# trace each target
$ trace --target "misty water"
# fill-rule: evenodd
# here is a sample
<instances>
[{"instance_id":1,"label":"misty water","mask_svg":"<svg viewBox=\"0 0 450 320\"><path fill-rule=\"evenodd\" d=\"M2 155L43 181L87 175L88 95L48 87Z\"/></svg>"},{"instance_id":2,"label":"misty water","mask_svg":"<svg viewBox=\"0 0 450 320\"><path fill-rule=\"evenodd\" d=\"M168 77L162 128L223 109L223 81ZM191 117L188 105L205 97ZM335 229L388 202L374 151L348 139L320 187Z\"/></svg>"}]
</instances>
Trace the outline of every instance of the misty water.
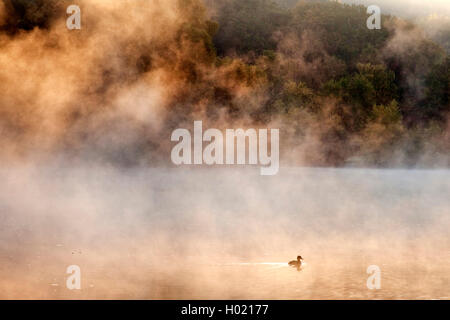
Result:
<instances>
[{"instance_id":1,"label":"misty water","mask_svg":"<svg viewBox=\"0 0 450 320\"><path fill-rule=\"evenodd\" d=\"M93 299L404 299L450 299L450 170L412 170L284 168L275 177L259 176L259 168L161 169L69 168L55 166L45 168L27 167L3 169L0 173L0 298ZM82 290L67 290L66 285L66 268L71 265L80 265ZM366 285L369 265L377 265L381 271L381 289L370 291ZM306 263L300 272L286 264L300 254Z\"/></svg>"}]
</instances>

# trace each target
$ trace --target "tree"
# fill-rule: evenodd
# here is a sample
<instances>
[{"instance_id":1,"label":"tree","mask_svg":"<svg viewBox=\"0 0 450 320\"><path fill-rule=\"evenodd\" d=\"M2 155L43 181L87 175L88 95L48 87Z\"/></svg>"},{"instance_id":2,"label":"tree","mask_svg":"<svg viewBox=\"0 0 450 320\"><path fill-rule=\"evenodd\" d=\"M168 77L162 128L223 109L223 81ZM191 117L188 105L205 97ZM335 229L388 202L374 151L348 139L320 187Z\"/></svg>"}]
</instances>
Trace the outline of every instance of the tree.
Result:
<instances>
[{"instance_id":1,"label":"tree","mask_svg":"<svg viewBox=\"0 0 450 320\"><path fill-rule=\"evenodd\" d=\"M423 103L422 114L422 118L427 121L434 120L440 121L442 123L446 120L446 116L450 111L450 56L447 56L443 62L434 66L426 78L425 83L425 91L426 97Z\"/></svg>"},{"instance_id":2,"label":"tree","mask_svg":"<svg viewBox=\"0 0 450 320\"><path fill-rule=\"evenodd\" d=\"M266 50L274 50L276 47L276 42L272 37L274 32L286 26L289 21L289 13L270 0L226 0L224 1L217 1L218 10L218 14L215 18L219 23L220 27L214 41L219 54L223 55L234 51L239 54L251 52L261 54Z\"/></svg>"}]
</instances>

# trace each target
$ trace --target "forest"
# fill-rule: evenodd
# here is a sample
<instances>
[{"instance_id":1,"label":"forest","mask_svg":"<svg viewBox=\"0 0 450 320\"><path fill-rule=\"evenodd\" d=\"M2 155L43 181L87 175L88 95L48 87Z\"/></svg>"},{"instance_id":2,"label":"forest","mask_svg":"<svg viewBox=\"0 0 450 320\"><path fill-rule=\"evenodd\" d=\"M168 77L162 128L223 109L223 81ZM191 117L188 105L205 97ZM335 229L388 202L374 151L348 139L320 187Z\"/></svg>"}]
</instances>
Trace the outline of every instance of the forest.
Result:
<instances>
[{"instance_id":1,"label":"forest","mask_svg":"<svg viewBox=\"0 0 450 320\"><path fill-rule=\"evenodd\" d=\"M444 39L443 43L435 43L411 22L387 15L382 16L382 30L370 30L366 27L367 7L344 5L334 1L318 0L276 0L229 0L224 1L210 1L209 5L215 7L213 18L218 24L211 38L217 55L215 59L217 65L227 63L232 58L238 58L242 61L239 71L253 79L263 78L269 94L262 108L251 115L262 121L269 121L275 117L283 119L294 133L295 139L302 139L312 127L322 127L315 132L319 148L311 162L322 165L338 165L362 163L372 165L415 165L424 160L424 156L442 160L441 165L449 165L450 139L449 132L450 56L443 46L450 39ZM244 106L238 111L246 113Z\"/></svg>"},{"instance_id":2,"label":"forest","mask_svg":"<svg viewBox=\"0 0 450 320\"><path fill-rule=\"evenodd\" d=\"M172 130L202 119L206 126L220 128L280 128L280 163L311 166L449 167L450 163L450 59L448 47L450 33L442 33L434 39L411 21L383 14L381 30L369 30L366 25L367 7L323 0L200 0L138 1L140 10L130 1L114 5L81 1L83 28L78 32L63 31L66 0L2 0L0 8L0 64L1 91L0 104L3 153L15 158L36 152L30 146L39 145L39 152L61 150L69 157L78 157L128 165L168 161L171 148L169 138ZM77 81L65 82L68 73ZM27 65L25 75L21 65ZM31 48L39 54L30 54Z\"/></svg>"}]
</instances>

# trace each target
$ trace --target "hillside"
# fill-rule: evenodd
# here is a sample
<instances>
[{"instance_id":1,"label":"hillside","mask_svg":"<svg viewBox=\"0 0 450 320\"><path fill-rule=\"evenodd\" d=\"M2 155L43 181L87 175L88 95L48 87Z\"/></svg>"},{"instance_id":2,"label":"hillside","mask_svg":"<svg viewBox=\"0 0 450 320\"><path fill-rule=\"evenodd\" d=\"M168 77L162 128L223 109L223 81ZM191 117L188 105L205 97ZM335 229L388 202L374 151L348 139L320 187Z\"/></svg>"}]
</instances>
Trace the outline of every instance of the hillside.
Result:
<instances>
[{"instance_id":1,"label":"hillside","mask_svg":"<svg viewBox=\"0 0 450 320\"><path fill-rule=\"evenodd\" d=\"M280 160L286 164L316 166L450 166L450 122L449 118L450 56L440 44L447 43L448 33L432 37L420 26L393 16L383 15L381 30L369 30L366 25L368 15L364 6L342 4L334 1L316 0L277 3L269 0L168 0L163 2L83 3L83 28L75 33L65 28L67 0L2 0L0 8L0 101L1 159L34 159L36 152L43 157L62 153L64 157L124 165L170 164L171 132L176 128L190 128L194 120L203 120L204 126L220 128L280 128Z\"/></svg>"}]
</instances>

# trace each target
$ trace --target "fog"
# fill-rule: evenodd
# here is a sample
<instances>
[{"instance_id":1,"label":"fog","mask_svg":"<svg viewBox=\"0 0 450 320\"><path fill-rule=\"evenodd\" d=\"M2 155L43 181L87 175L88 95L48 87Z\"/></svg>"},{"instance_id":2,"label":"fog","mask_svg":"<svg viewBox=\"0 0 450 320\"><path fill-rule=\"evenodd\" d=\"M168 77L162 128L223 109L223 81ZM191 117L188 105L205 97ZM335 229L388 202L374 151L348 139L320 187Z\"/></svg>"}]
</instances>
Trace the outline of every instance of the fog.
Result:
<instances>
[{"instance_id":1,"label":"fog","mask_svg":"<svg viewBox=\"0 0 450 320\"><path fill-rule=\"evenodd\" d=\"M213 88L220 88L249 113L259 110L268 96L263 80L236 76L244 57L232 57L230 63L216 67L207 48L190 39L184 32L187 22L204 26L208 17L205 9L195 1L183 12L175 1L103 0L76 1L82 8L83 28L70 33L65 27L65 1L46 1L41 10L30 10L24 23L15 19L16 12L9 1L0 1L0 299L43 299L133 299L215 298L219 299L296 298L404 298L449 299L449 212L450 172L446 170L395 170L300 168L309 159L321 163L325 162L318 135L340 124L333 117L333 101L328 101L317 119L303 112L291 117L305 125L304 139L298 141L289 123L275 118L263 126L281 128L284 167L273 177L261 177L257 167L174 168L170 161L170 134L175 127L191 128L193 119L203 119L205 126L217 128L263 127L246 116L236 118L226 113ZM323 71L318 64L309 64L292 49L302 43L310 43L320 49L320 43L312 43L313 36L302 39L279 34L280 73L292 60L302 66L301 72L320 78ZM382 272L382 290L372 291L366 287L368 265L378 265ZM80 265L82 289L70 291L66 287L68 265ZM424 163L444 167L448 162L448 153L440 157L432 152L423 154ZM286 265L300 253L305 259L305 268L299 272ZM386 50L403 53L411 47L390 43ZM401 165L406 157L400 149L393 162ZM403 37L410 46L413 33Z\"/></svg>"},{"instance_id":2,"label":"fog","mask_svg":"<svg viewBox=\"0 0 450 320\"><path fill-rule=\"evenodd\" d=\"M330 138L345 127L337 113L347 112L338 109L337 102L330 98L320 100L321 110L315 113L300 109L288 115L274 116L261 122L257 115L265 116L265 104L271 97L266 78L258 76L258 68L267 68L263 58L256 66L244 67L247 57L231 56L226 63L217 66L206 32L214 27L202 2L193 0L183 7L176 0L164 1L79 1L82 11L82 29L69 31L65 25L65 1L39 0L43 4L37 8L29 6L23 19L17 19L21 11L9 0L4 0L0 9L0 80L0 121L1 141L0 159L1 163L44 163L55 158L64 158L68 162L94 163L101 165L138 166L167 165L171 149L170 134L175 128L191 128L194 120L203 120L205 128L280 128L282 137L280 154L281 162L290 165L335 165L335 159L329 154L346 149L370 150L388 141L391 131L380 126L348 138L349 142L341 147L338 137ZM287 81L306 78L313 85L343 71L342 63L323 52L324 45L313 32L305 32L300 39L296 35L277 32L273 35L277 40L277 59L273 66L273 74ZM380 54L386 58L402 59L419 50L425 37L418 29L405 29L395 24L388 28L399 29ZM450 161L445 149L450 131L449 119L439 134L432 137L416 162L420 166L445 167ZM432 67L427 60L401 74L419 100L424 97L423 79ZM406 135L396 145L385 161L388 165L401 166L408 164L408 154L404 152L412 143ZM320 54L321 58L311 61L304 56ZM349 156L344 151L335 158ZM206 43L194 38L200 35Z\"/></svg>"},{"instance_id":3,"label":"fog","mask_svg":"<svg viewBox=\"0 0 450 320\"><path fill-rule=\"evenodd\" d=\"M368 0L343 0L340 2L351 4L361 4L366 6L373 5L379 5L383 13L390 14L405 18L417 18L430 15L450 16L450 3L446 0L395 0L397 1L381 0L374 1Z\"/></svg>"},{"instance_id":4,"label":"fog","mask_svg":"<svg viewBox=\"0 0 450 320\"><path fill-rule=\"evenodd\" d=\"M2 264L0 297L5 298L158 298L241 298L245 299L262 298L278 299L287 298L405 298L448 299L450 248L448 209L449 205L449 171L281 168L279 176L261 177L257 168L237 169L173 169L123 170L100 168L65 168L56 166L44 168L10 168L1 172L1 237ZM65 286L68 265L79 265L82 273L82 290L69 291ZM368 291L366 269L370 265L380 266L382 274L382 290ZM306 265L300 272L287 266L287 262L299 254L304 257Z\"/></svg>"}]
</instances>

